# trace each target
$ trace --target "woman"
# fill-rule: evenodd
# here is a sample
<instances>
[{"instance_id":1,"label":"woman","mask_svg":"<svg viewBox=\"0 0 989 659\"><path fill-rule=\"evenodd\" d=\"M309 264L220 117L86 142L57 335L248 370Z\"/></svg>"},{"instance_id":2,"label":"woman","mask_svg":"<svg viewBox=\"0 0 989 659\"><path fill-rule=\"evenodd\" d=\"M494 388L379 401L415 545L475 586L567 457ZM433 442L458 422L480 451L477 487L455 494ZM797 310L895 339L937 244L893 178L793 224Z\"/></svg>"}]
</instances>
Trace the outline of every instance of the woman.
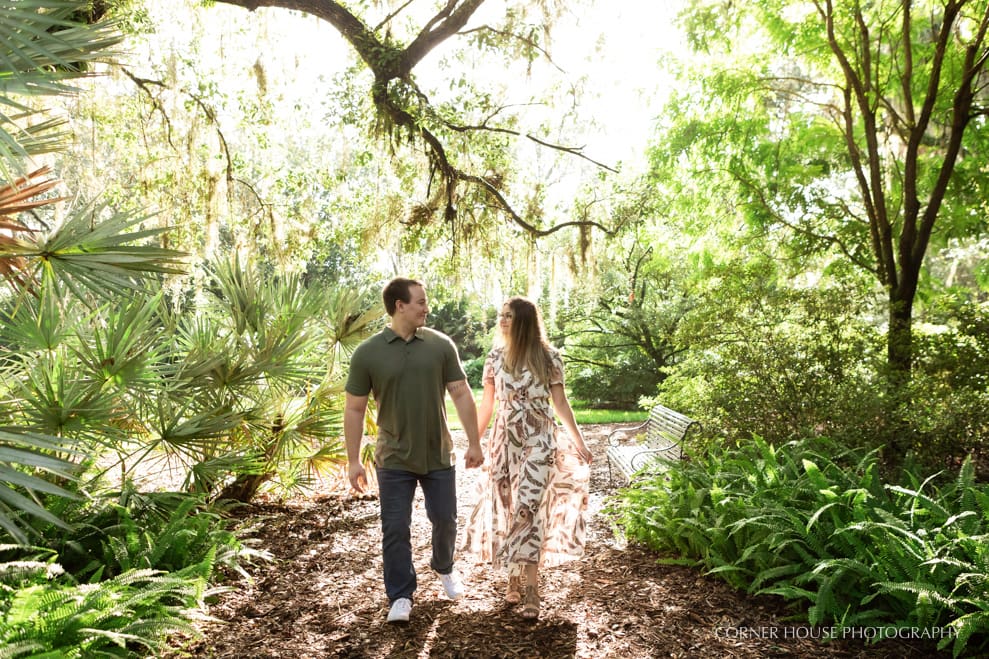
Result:
<instances>
[{"instance_id":1,"label":"woman","mask_svg":"<svg viewBox=\"0 0 989 659\"><path fill-rule=\"evenodd\" d=\"M522 603L521 616L532 620L539 617L538 568L557 565L582 555L584 542L584 511L587 505L590 455L564 390L563 364L558 352L548 344L538 308L526 298L513 297L504 304L499 316L500 342L487 356L483 373L483 396L478 413L478 432L483 438L497 401L499 406L488 442L485 476L479 480L479 497L468 524L465 547L500 569L507 565L509 575L506 602ZM554 410L567 432L561 432L554 420Z\"/></svg>"}]
</instances>

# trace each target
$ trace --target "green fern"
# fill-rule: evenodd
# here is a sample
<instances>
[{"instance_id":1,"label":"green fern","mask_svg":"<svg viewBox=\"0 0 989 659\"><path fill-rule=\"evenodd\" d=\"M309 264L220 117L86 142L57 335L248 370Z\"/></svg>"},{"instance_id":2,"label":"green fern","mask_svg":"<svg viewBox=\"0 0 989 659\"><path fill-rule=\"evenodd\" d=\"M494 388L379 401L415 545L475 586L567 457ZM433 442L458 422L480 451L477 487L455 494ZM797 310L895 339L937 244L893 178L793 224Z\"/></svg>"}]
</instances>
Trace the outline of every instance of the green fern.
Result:
<instances>
[{"instance_id":1,"label":"green fern","mask_svg":"<svg viewBox=\"0 0 989 659\"><path fill-rule=\"evenodd\" d=\"M958 657L968 648L968 644L972 637L985 636L989 633L989 610L982 610L963 615L948 624L956 632L952 643L950 638L943 639L939 646L943 650L947 645L952 644L953 656ZM980 647L985 647L986 643L984 639Z\"/></svg>"},{"instance_id":2,"label":"green fern","mask_svg":"<svg viewBox=\"0 0 989 659\"><path fill-rule=\"evenodd\" d=\"M729 448L714 447L708 456L671 466L666 483L644 481L642 487L623 490L608 505L619 526L629 535L663 551L677 550L685 563L697 563L708 572L750 592L775 595L807 605L806 615L811 624L916 626L949 624L966 632L955 639L956 654L984 638L989 588L989 497L985 484L975 483L972 465L967 461L954 479L905 473L905 485L883 483L878 475L877 452L854 452L821 440L794 442L774 448L755 437L750 444Z\"/></svg>"}]
</instances>

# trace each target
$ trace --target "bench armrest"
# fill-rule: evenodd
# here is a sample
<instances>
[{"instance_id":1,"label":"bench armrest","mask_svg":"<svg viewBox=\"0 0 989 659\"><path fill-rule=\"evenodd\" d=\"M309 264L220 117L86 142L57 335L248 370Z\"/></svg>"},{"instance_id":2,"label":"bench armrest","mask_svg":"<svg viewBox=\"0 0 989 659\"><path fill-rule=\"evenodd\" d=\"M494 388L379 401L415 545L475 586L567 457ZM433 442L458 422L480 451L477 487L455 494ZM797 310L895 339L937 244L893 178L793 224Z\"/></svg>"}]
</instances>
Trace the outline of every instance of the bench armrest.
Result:
<instances>
[{"instance_id":1,"label":"bench armrest","mask_svg":"<svg viewBox=\"0 0 989 659\"><path fill-rule=\"evenodd\" d=\"M637 426L626 428L619 428L612 431L607 437L607 442L609 446L615 446L619 445L619 439L628 437L628 436L637 434L644 430L648 424L648 419L647 421Z\"/></svg>"}]
</instances>

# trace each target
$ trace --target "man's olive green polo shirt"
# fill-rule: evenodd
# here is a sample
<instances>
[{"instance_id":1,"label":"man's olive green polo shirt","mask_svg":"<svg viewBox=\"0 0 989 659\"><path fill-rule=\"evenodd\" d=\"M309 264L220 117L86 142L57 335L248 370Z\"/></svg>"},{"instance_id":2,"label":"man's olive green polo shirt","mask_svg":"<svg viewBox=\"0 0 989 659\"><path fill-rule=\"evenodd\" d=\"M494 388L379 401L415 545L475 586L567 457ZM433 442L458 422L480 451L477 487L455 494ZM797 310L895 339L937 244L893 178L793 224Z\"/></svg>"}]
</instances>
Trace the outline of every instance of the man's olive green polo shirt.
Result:
<instances>
[{"instance_id":1,"label":"man's olive green polo shirt","mask_svg":"<svg viewBox=\"0 0 989 659\"><path fill-rule=\"evenodd\" d=\"M372 392L378 408L377 418L378 434L374 461L379 468L400 469L420 474L451 467L453 444L447 422L445 404L446 384L466 378L456 347L450 338L443 333L427 328L419 328L412 339L406 342L388 327L359 345L351 359L346 391L355 396L364 396Z\"/></svg>"}]
</instances>

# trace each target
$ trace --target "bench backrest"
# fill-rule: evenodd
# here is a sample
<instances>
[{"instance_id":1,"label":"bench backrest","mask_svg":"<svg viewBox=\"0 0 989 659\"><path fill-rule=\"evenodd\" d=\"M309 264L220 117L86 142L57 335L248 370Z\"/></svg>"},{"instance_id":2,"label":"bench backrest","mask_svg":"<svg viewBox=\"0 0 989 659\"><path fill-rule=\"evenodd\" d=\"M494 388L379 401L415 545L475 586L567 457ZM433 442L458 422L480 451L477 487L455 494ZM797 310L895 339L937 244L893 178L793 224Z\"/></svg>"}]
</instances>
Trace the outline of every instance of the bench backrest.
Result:
<instances>
[{"instance_id":1,"label":"bench backrest","mask_svg":"<svg viewBox=\"0 0 989 659\"><path fill-rule=\"evenodd\" d=\"M652 408L646 428L647 437L661 437L675 443L679 443L691 426L698 425L698 422L678 412L660 405Z\"/></svg>"}]
</instances>

